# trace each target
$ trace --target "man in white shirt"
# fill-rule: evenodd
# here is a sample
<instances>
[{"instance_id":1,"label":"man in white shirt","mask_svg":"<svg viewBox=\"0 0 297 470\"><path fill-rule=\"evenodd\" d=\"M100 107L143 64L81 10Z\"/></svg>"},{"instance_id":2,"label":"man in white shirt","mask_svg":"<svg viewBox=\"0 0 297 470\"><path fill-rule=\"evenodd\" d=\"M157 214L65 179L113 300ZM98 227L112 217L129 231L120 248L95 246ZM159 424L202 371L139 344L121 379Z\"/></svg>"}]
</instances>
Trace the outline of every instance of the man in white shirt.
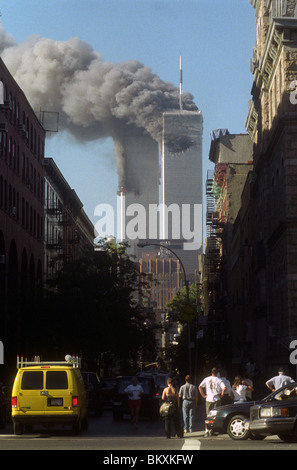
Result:
<instances>
[{"instance_id":1,"label":"man in white shirt","mask_svg":"<svg viewBox=\"0 0 297 470\"><path fill-rule=\"evenodd\" d=\"M136 377L133 377L132 382L132 383L125 388L124 392L128 394L129 399L128 400L128 404L131 414L131 420L132 424L134 424L136 428L138 427L138 423L139 411L141 404L141 398L144 392L142 387L138 382Z\"/></svg>"},{"instance_id":2,"label":"man in white shirt","mask_svg":"<svg viewBox=\"0 0 297 470\"><path fill-rule=\"evenodd\" d=\"M226 378L225 371L222 370L219 374L218 372L218 377L222 380L226 387L226 389L222 398L221 399L221 405L229 404L233 402L234 396L231 385L230 381Z\"/></svg>"},{"instance_id":3,"label":"man in white shirt","mask_svg":"<svg viewBox=\"0 0 297 470\"><path fill-rule=\"evenodd\" d=\"M294 381L291 377L284 375L284 369L282 368L280 368L278 372L279 375L274 377L270 379L266 382L266 386L273 392L284 386L290 383L293 383Z\"/></svg>"},{"instance_id":4,"label":"man in white shirt","mask_svg":"<svg viewBox=\"0 0 297 470\"><path fill-rule=\"evenodd\" d=\"M200 393L202 397L206 399L206 414L207 416L210 410L221 405L221 398L223 397L226 390L226 387L223 381L217 376L218 372L216 368L212 368L210 376L205 378L200 384L198 388ZM209 436L208 435L207 427L205 437Z\"/></svg>"}]
</instances>

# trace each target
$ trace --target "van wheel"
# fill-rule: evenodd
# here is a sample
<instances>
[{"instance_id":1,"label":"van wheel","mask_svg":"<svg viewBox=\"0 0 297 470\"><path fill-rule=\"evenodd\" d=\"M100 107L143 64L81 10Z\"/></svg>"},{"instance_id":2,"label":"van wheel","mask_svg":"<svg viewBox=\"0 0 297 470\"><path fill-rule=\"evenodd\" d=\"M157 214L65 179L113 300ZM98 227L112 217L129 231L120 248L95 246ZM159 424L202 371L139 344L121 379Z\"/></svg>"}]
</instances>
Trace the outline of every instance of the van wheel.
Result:
<instances>
[{"instance_id":1,"label":"van wheel","mask_svg":"<svg viewBox=\"0 0 297 470\"><path fill-rule=\"evenodd\" d=\"M88 429L88 416L86 416L82 421L81 429L84 431L87 431Z\"/></svg>"},{"instance_id":2,"label":"van wheel","mask_svg":"<svg viewBox=\"0 0 297 470\"><path fill-rule=\"evenodd\" d=\"M24 431L24 428L22 424L18 423L14 423L14 434L17 435L22 435Z\"/></svg>"},{"instance_id":3,"label":"van wheel","mask_svg":"<svg viewBox=\"0 0 297 470\"><path fill-rule=\"evenodd\" d=\"M81 431L82 427L81 422L79 419L72 427L72 430L74 435L78 435Z\"/></svg>"}]
</instances>

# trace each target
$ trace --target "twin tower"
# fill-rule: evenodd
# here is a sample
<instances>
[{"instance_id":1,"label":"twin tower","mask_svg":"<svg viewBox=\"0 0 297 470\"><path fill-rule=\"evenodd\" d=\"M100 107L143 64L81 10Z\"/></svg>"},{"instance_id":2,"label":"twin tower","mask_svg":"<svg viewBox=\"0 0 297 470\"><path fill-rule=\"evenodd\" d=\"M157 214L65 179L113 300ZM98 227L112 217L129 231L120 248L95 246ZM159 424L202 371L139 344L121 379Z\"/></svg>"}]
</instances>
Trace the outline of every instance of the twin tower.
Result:
<instances>
[{"instance_id":1,"label":"twin tower","mask_svg":"<svg viewBox=\"0 0 297 470\"><path fill-rule=\"evenodd\" d=\"M117 219L119 226L120 241L127 241L131 247L133 254L137 254L136 245L152 243L166 245L174 251L181 260L188 275L194 274L198 266L198 255L202 249L202 206L203 202L202 179L202 145L203 119L200 111L177 110L163 113L162 138L158 144L151 136L133 127L128 127L122 137L122 142L125 149L125 164L126 186L119 187L118 198L118 212Z\"/></svg>"}]
</instances>

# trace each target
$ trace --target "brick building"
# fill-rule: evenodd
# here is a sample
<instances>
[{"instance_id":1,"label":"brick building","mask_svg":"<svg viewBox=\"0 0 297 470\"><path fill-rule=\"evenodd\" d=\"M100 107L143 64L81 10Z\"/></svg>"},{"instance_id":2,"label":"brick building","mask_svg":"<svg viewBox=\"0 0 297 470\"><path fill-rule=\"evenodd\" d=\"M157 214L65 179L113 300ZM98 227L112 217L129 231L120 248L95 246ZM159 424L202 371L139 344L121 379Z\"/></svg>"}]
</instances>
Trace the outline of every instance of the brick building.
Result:
<instances>
[{"instance_id":1,"label":"brick building","mask_svg":"<svg viewBox=\"0 0 297 470\"><path fill-rule=\"evenodd\" d=\"M253 168L252 155L252 143L248 134L230 134L225 128L213 131L209 154L209 158L214 164L214 170L207 180L207 223L208 233L204 263L203 283L204 287L204 311L208 316L210 328L217 344L221 343L224 348L225 359L230 358L232 354L231 339L233 340L233 325L234 321L232 307L232 259L231 254L233 231L236 218L241 205L241 195L249 171Z\"/></svg>"},{"instance_id":2,"label":"brick building","mask_svg":"<svg viewBox=\"0 0 297 470\"><path fill-rule=\"evenodd\" d=\"M156 247L150 247L145 250L139 260L139 272L148 275L145 296L148 308L154 309L155 321L161 328L156 332L156 344L158 352L161 357L162 350L170 345L179 331L179 325L175 324L168 327L167 310L166 304L184 287L184 275L179 260L174 257L169 255L167 250L163 251L159 248L160 254L156 253Z\"/></svg>"},{"instance_id":3,"label":"brick building","mask_svg":"<svg viewBox=\"0 0 297 470\"><path fill-rule=\"evenodd\" d=\"M45 131L22 91L12 77L0 58L0 260L1 282L1 297L3 302L4 294L13 294L21 287L26 287L27 283L35 283L42 281L43 267L43 242L44 212L43 197L44 175L42 161L44 154Z\"/></svg>"},{"instance_id":4,"label":"brick building","mask_svg":"<svg viewBox=\"0 0 297 470\"><path fill-rule=\"evenodd\" d=\"M254 155L254 181L250 196L253 208L253 238L251 248L254 254L253 272L254 305L251 332L251 348L259 370L267 375L276 371L279 365L286 365L289 370L289 346L291 340L297 338L297 188L297 113L295 88L297 77L297 0L249 0L255 9L257 29L256 44L251 65L253 76L252 97L246 122L246 127L253 141Z\"/></svg>"},{"instance_id":5,"label":"brick building","mask_svg":"<svg viewBox=\"0 0 297 470\"><path fill-rule=\"evenodd\" d=\"M44 155L45 132L34 111L31 107L24 94L11 75L0 58L0 332L5 351L5 357L10 355L10 346L18 341L24 314L22 303L30 288L41 284L43 277L43 269L44 247L43 243L44 223L44 173L42 163Z\"/></svg>"},{"instance_id":6,"label":"brick building","mask_svg":"<svg viewBox=\"0 0 297 470\"><path fill-rule=\"evenodd\" d=\"M94 228L83 209L83 205L75 192L68 184L52 160L44 158L44 151L46 132L23 92L17 84L0 58L0 339L4 345L5 355L11 359L11 355L19 345L21 340L25 345L26 339L25 327L27 317L30 313L33 300L37 293L33 288L40 286L49 278L53 277L53 271L49 267L59 258L59 268L65 260L75 260L84 253L86 248L93 248ZM47 253L51 254L50 261Z\"/></svg>"},{"instance_id":7,"label":"brick building","mask_svg":"<svg viewBox=\"0 0 297 470\"><path fill-rule=\"evenodd\" d=\"M45 178L45 227L44 231L45 253L44 268L45 280L49 280L55 277L62 268L65 262L76 261L79 257L83 256L88 249L92 249L94 245L94 227L89 219L83 209L83 205L76 193L70 186L63 176L56 164L52 158L44 158L43 162Z\"/></svg>"}]
</instances>

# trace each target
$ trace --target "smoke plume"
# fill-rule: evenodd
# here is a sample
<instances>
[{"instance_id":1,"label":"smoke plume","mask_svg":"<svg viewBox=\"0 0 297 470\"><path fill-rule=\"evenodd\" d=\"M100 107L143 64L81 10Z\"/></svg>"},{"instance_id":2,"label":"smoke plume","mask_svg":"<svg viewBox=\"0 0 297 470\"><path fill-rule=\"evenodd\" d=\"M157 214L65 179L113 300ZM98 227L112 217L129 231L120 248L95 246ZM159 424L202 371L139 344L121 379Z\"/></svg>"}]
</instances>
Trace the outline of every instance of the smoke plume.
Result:
<instances>
[{"instance_id":1,"label":"smoke plume","mask_svg":"<svg viewBox=\"0 0 297 470\"><path fill-rule=\"evenodd\" d=\"M119 175L124 175L125 151L120 141L124 125L132 125L150 134L153 139L160 143L162 131L162 112L179 109L179 89L170 83L163 81L147 67L135 60L115 64L104 61L100 53L94 51L90 45L77 38L73 38L66 41L57 41L36 36L29 37L24 43L17 44L11 36L5 32L0 24L0 51L2 59L15 79L26 95L33 109L59 112L60 129L69 132L81 141L95 140L109 136L114 139ZM183 110L197 110L191 94L183 93Z\"/></svg>"}]
</instances>

